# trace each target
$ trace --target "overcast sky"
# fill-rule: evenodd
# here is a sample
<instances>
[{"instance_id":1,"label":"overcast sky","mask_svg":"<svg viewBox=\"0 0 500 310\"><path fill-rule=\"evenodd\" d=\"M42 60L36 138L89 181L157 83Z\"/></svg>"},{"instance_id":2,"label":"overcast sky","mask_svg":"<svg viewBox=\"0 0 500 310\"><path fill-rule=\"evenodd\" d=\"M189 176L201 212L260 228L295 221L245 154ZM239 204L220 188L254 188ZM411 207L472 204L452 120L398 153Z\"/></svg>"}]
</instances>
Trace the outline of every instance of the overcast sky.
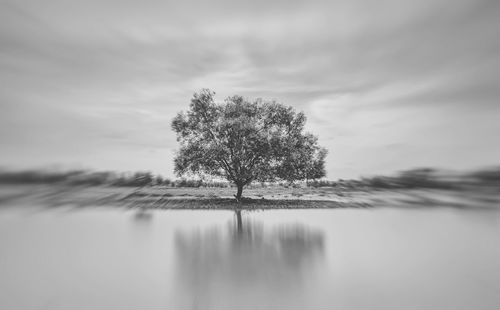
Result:
<instances>
[{"instance_id":1,"label":"overcast sky","mask_svg":"<svg viewBox=\"0 0 500 310\"><path fill-rule=\"evenodd\" d=\"M328 178L332 179L391 173L404 169L426 166L455 169L466 169L500 164L500 1L427 0L263 1L110 1L0 0L0 165L9 169L52 166L128 171L143 169L173 177L173 157L177 144L169 123L177 112L187 108L192 94L202 88L211 88L220 102L229 95L240 94L249 98L275 99L305 112L308 118L308 130L320 136L320 143L329 149L327 161Z\"/></svg>"}]
</instances>

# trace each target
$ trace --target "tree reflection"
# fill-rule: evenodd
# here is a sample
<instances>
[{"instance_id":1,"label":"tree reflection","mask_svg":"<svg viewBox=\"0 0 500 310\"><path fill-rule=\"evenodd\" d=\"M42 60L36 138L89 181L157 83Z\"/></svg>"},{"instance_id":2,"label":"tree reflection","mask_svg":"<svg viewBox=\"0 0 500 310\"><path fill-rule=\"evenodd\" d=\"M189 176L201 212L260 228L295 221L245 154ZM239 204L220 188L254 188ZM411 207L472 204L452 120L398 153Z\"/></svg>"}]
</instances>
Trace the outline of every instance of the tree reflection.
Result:
<instances>
[{"instance_id":1,"label":"tree reflection","mask_svg":"<svg viewBox=\"0 0 500 310\"><path fill-rule=\"evenodd\" d=\"M195 230L188 233L177 231L176 238L177 270L177 283L182 285L189 308L212 309L255 309L256 303L262 308L271 307L278 298L282 307L284 297L289 299L291 308L298 306L297 299L305 279L316 271L323 253L323 236L321 232L314 231L305 226L297 224L272 227L264 227L261 223L242 218L241 211L235 211L235 218L229 227L214 227L205 231Z\"/></svg>"}]
</instances>

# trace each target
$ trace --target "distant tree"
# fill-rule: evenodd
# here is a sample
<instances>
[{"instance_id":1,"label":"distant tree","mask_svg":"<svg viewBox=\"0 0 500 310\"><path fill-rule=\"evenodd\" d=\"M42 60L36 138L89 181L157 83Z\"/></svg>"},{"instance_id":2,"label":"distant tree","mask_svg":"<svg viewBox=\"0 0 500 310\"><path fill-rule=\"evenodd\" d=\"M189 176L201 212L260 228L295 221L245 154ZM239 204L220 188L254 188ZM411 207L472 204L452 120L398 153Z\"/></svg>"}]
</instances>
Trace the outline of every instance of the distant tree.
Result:
<instances>
[{"instance_id":1,"label":"distant tree","mask_svg":"<svg viewBox=\"0 0 500 310\"><path fill-rule=\"evenodd\" d=\"M133 177L133 184L136 186L142 186L151 185L153 181L153 176L151 172L136 172Z\"/></svg>"},{"instance_id":2,"label":"distant tree","mask_svg":"<svg viewBox=\"0 0 500 310\"><path fill-rule=\"evenodd\" d=\"M162 176L161 175L157 175L154 182L156 186L157 185L163 185L164 180Z\"/></svg>"},{"instance_id":3,"label":"distant tree","mask_svg":"<svg viewBox=\"0 0 500 310\"><path fill-rule=\"evenodd\" d=\"M500 167L492 167L492 168L476 171L468 175L467 176L481 183L486 184L499 184L500 182Z\"/></svg>"},{"instance_id":4,"label":"distant tree","mask_svg":"<svg viewBox=\"0 0 500 310\"><path fill-rule=\"evenodd\" d=\"M189 174L208 175L225 178L237 186L236 200L240 201L244 187L254 181L275 181L282 180L291 182L308 178L317 178L325 176L324 165L327 150L320 147L315 136L304 132L306 117L302 112L298 113L291 107L274 102L264 102L260 99L250 102L240 96L228 97L223 104L216 104L213 97L215 93L207 89L194 94L188 111L179 113L172 121L172 128L176 133L180 148L175 159L175 171L178 176Z\"/></svg>"}]
</instances>

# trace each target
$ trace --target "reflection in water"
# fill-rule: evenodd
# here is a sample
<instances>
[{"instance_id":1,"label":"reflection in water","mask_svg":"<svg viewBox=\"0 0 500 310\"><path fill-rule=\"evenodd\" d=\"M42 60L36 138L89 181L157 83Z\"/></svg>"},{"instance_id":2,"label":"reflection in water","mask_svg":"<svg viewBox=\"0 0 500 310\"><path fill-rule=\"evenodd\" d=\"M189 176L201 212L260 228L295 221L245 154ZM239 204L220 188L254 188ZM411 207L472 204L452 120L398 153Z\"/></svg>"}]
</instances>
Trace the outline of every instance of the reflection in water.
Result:
<instances>
[{"instance_id":1,"label":"reflection in water","mask_svg":"<svg viewBox=\"0 0 500 310\"><path fill-rule=\"evenodd\" d=\"M240 211L236 211L234 223L225 229L214 227L205 231L195 230L188 233L176 232L177 276L176 282L184 286L181 291L185 293L183 304L186 309L265 309L288 305L292 308L300 307L300 291L307 278L312 277L318 269L318 264L323 253L323 234L317 231L312 231L305 226L297 224L274 227L269 230L258 222L242 219Z\"/></svg>"},{"instance_id":2,"label":"reflection in water","mask_svg":"<svg viewBox=\"0 0 500 310\"><path fill-rule=\"evenodd\" d=\"M149 223L152 219L153 216L151 212L146 209L142 208L141 208L134 214L134 218L135 222L140 223Z\"/></svg>"},{"instance_id":3,"label":"reflection in water","mask_svg":"<svg viewBox=\"0 0 500 310\"><path fill-rule=\"evenodd\" d=\"M365 310L433 309L446 310L469 309L499 310L500 274L500 213L454 209L408 209L398 208L317 210L277 210L247 213L238 216L226 211L166 211L146 210L150 216L137 209L126 213L113 208L86 208L74 213L40 207L0 209L0 309L48 309L55 310L78 309L174 309L284 309L288 310L309 309L319 310L342 309Z\"/></svg>"}]
</instances>

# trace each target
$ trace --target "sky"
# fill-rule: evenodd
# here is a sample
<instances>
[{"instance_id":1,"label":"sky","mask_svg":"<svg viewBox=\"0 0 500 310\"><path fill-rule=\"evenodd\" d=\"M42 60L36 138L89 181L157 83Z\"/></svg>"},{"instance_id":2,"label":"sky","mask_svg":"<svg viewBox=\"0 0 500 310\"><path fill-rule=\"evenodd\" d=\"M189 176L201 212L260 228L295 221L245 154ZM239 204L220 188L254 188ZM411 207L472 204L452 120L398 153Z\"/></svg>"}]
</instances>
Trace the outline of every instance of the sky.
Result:
<instances>
[{"instance_id":1,"label":"sky","mask_svg":"<svg viewBox=\"0 0 500 310\"><path fill-rule=\"evenodd\" d=\"M500 164L500 38L500 1L444 0L350 0L330 1L258 0L250 1L220 0L210 1L96 0L76 1L0 0L0 167L14 169L49 167L127 171L146 170L173 178L173 158L178 145L169 124L177 112L187 109L193 93L203 88L211 88L221 103L227 96L238 94L250 99L261 98L293 106L307 115L307 130L319 136L319 143L330 151L326 161L327 178L334 179L386 174L417 167L465 170Z\"/></svg>"}]
</instances>

